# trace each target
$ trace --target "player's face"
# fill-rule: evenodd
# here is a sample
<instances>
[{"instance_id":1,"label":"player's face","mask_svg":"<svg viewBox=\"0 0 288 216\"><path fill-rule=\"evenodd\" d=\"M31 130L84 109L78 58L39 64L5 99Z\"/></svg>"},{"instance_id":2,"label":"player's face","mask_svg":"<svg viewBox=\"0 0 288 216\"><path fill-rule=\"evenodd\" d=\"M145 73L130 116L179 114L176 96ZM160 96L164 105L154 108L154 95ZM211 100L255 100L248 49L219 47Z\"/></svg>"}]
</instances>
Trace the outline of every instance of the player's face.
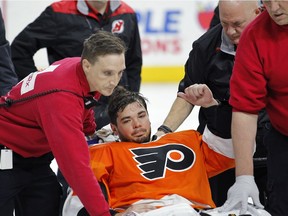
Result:
<instances>
[{"instance_id":1,"label":"player's face","mask_svg":"<svg viewBox=\"0 0 288 216\"><path fill-rule=\"evenodd\" d=\"M124 141L141 143L150 141L151 131L151 125L147 111L143 105L137 102L134 102L125 107L125 108L122 112L118 112L117 119L117 127L112 125L111 124L112 128L116 134L118 134L121 141Z\"/></svg>"},{"instance_id":2,"label":"player's face","mask_svg":"<svg viewBox=\"0 0 288 216\"><path fill-rule=\"evenodd\" d=\"M110 96L112 93L114 89L118 84L122 76L123 72L125 68L125 60L124 53L122 54L111 54L103 56L98 57L97 61L93 64L92 64L86 59L82 60L83 69L90 87L90 91L92 92L97 91L101 93L102 95L106 96Z\"/></svg>"},{"instance_id":3,"label":"player's face","mask_svg":"<svg viewBox=\"0 0 288 216\"><path fill-rule=\"evenodd\" d=\"M275 22L276 24L281 25L287 25L288 23L288 1L286 0L280 1L282 0L264 0L263 3L265 6L270 16Z\"/></svg>"}]
</instances>

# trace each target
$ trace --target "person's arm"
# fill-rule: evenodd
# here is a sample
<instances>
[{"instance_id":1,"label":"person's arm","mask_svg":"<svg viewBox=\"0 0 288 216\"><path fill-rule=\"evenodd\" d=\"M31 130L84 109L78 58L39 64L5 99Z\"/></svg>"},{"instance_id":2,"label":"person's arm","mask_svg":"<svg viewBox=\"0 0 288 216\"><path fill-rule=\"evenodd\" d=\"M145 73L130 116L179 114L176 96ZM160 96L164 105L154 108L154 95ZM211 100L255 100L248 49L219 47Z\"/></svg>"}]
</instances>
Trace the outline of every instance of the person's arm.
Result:
<instances>
[{"instance_id":1,"label":"person's arm","mask_svg":"<svg viewBox=\"0 0 288 216\"><path fill-rule=\"evenodd\" d=\"M88 146L83 133L83 116L85 116L84 111L83 99L69 93L62 92L55 94L46 96L38 99L37 107L38 111L35 115L38 114L37 118L40 126L44 131L51 149L60 169L68 183L78 196L90 215L109 215L109 207L104 197L98 182L91 168Z\"/></svg>"},{"instance_id":2,"label":"person's arm","mask_svg":"<svg viewBox=\"0 0 288 216\"><path fill-rule=\"evenodd\" d=\"M179 92L178 95L180 97L187 101L188 103L206 108L217 105L220 103L215 99L214 98L212 93L208 86L205 84L195 84L188 87L184 90L184 94L183 92Z\"/></svg>"},{"instance_id":3,"label":"person's arm","mask_svg":"<svg viewBox=\"0 0 288 216\"><path fill-rule=\"evenodd\" d=\"M140 88L141 80L142 60L142 56L141 41L139 32L137 19L135 14L133 17L134 28L133 31L133 35L129 35L131 40L126 52L126 69L125 69L128 81L128 88L130 91L139 92Z\"/></svg>"},{"instance_id":4,"label":"person's arm","mask_svg":"<svg viewBox=\"0 0 288 216\"><path fill-rule=\"evenodd\" d=\"M83 131L86 136L88 136L93 135L96 131L96 125L95 121L94 112L92 108L88 110L85 113L85 115L83 125Z\"/></svg>"},{"instance_id":5,"label":"person's arm","mask_svg":"<svg viewBox=\"0 0 288 216\"><path fill-rule=\"evenodd\" d=\"M59 38L57 28L57 22L54 18L54 13L51 7L47 7L38 18L23 29L14 39L11 44L11 48L12 60L15 67L15 71L20 81L21 80L31 73L37 71L37 68L34 61L33 57L36 52L41 48L48 47L53 39L55 43Z\"/></svg>"},{"instance_id":6,"label":"person's arm","mask_svg":"<svg viewBox=\"0 0 288 216\"><path fill-rule=\"evenodd\" d=\"M248 206L248 197L252 198L253 204L259 208L264 208L260 202L259 197L259 192L253 176L253 155L255 147L255 139L257 127L257 123L258 115L235 111L232 114L232 139L235 157L236 173L236 181L232 187L228 191L227 200L224 204L220 209L221 212L226 212L231 210L235 208L240 205L240 214L244 214L247 210Z\"/></svg>"},{"instance_id":7,"label":"person's arm","mask_svg":"<svg viewBox=\"0 0 288 216\"><path fill-rule=\"evenodd\" d=\"M176 97L175 101L174 101L170 110L166 118L163 123L166 127L170 128L171 132L177 130L177 129L184 121L189 115L191 112L194 106L188 102L184 99L180 97ZM155 134L157 137L162 135L168 132L166 132L160 129Z\"/></svg>"},{"instance_id":8,"label":"person's arm","mask_svg":"<svg viewBox=\"0 0 288 216\"><path fill-rule=\"evenodd\" d=\"M197 83L205 83L205 74L207 73L206 69L207 61L206 63L207 55L207 51L206 47L201 46L200 42L198 40L192 43L192 49L189 54L189 58L187 60L185 64L185 74L183 78L179 83L178 90L178 94L169 112L162 125L163 125L171 129L172 132L178 129L178 128L191 113L195 104L189 102L184 98L180 97L179 94L184 93L186 88ZM165 132L158 130L156 134L157 137L163 135Z\"/></svg>"},{"instance_id":9,"label":"person's arm","mask_svg":"<svg viewBox=\"0 0 288 216\"><path fill-rule=\"evenodd\" d=\"M191 104L196 105L202 107L201 109L205 110L206 123L210 131L215 135L219 137L227 139L231 138L231 126L232 112L232 108L227 102L223 101L216 100L213 96L212 92L206 84L195 84L188 87L183 91L186 93L178 92L178 96L184 99Z\"/></svg>"},{"instance_id":10,"label":"person's arm","mask_svg":"<svg viewBox=\"0 0 288 216\"><path fill-rule=\"evenodd\" d=\"M10 46L8 42L6 44L2 45L0 45L0 88L0 96L4 95L18 82L18 78L14 70L14 67L11 59L10 52Z\"/></svg>"},{"instance_id":11,"label":"person's arm","mask_svg":"<svg viewBox=\"0 0 288 216\"><path fill-rule=\"evenodd\" d=\"M214 106L219 104L219 102L214 99L211 91L206 84L195 84L188 87L184 90L184 94L183 92L180 92L176 95L178 96L174 102L163 124L164 125L173 131L175 131L183 122L189 115L193 109L194 105L205 107L209 107ZM162 131L160 126L156 134L158 136L164 135L165 131Z\"/></svg>"},{"instance_id":12,"label":"person's arm","mask_svg":"<svg viewBox=\"0 0 288 216\"><path fill-rule=\"evenodd\" d=\"M11 58L11 54L9 42L6 39L6 34L4 22L4 21L2 17L1 7L0 10L0 74L1 72L0 79L0 96L4 95L17 83L18 79L16 73L15 73L13 64Z\"/></svg>"},{"instance_id":13,"label":"person's arm","mask_svg":"<svg viewBox=\"0 0 288 216\"><path fill-rule=\"evenodd\" d=\"M258 115L241 112L232 112L232 140L234 148L235 155L236 169L236 176L245 175L253 175L253 156L255 148L255 139L257 127L257 123Z\"/></svg>"}]
</instances>

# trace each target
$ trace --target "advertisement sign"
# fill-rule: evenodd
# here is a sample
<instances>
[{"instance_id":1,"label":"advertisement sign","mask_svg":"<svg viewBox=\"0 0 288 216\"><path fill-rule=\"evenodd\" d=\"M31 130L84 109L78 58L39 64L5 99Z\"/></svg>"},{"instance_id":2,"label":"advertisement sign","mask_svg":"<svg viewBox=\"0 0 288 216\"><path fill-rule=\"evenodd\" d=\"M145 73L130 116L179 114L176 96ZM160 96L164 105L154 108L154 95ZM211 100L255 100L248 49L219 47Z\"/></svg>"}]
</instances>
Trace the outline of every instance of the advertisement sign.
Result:
<instances>
[{"instance_id":1,"label":"advertisement sign","mask_svg":"<svg viewBox=\"0 0 288 216\"><path fill-rule=\"evenodd\" d=\"M185 0L169 1L158 0L154 1L134 0L127 1L136 11L138 15L138 23L142 42L143 62L143 70L142 77L143 81L155 82L178 81L183 77L184 65L192 48L192 43L200 37L209 28L210 22L214 14L214 10L217 5L218 1L201 1Z\"/></svg>"},{"instance_id":2,"label":"advertisement sign","mask_svg":"<svg viewBox=\"0 0 288 216\"><path fill-rule=\"evenodd\" d=\"M197 40L201 35L207 31L216 6L217 6L218 0L153 0L127 0L126 2L137 12L143 55L143 61L142 82L160 82L179 81L183 76L184 65L192 48L193 41ZM31 22L50 4L55 1L49 0L43 0L39 1L31 0L1 0L0 4L5 21L7 38L11 42L16 35L27 25ZM39 67L48 67L46 51L41 50L34 57L35 61Z\"/></svg>"}]
</instances>

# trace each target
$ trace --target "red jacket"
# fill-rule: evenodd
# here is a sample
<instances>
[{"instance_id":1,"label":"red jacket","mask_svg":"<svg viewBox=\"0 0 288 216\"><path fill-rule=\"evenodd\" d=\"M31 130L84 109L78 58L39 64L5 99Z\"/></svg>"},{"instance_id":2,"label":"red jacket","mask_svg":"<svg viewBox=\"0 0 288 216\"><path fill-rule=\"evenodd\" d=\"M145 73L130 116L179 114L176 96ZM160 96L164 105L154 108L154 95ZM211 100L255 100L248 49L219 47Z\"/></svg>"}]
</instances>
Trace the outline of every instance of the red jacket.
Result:
<instances>
[{"instance_id":1,"label":"red jacket","mask_svg":"<svg viewBox=\"0 0 288 216\"><path fill-rule=\"evenodd\" d=\"M288 63L287 59L288 31L288 26L279 26L271 19L267 11L264 11L253 21L245 29L242 35L237 49L237 53L230 84L231 88L231 92L230 103L235 110L249 113L256 114L265 106L272 124L278 131L287 136L288 136L288 130L287 126L288 118L288 84L287 73Z\"/></svg>"},{"instance_id":2,"label":"red jacket","mask_svg":"<svg viewBox=\"0 0 288 216\"><path fill-rule=\"evenodd\" d=\"M16 102L9 107L0 107L0 143L11 149L24 157L38 157L52 151L60 169L71 187L77 192L90 214L95 215L101 215L105 212L108 212L108 207L101 192L99 185L89 165L89 156L88 147L83 133L92 133L95 129L94 119L92 110L85 109L83 97L91 95L89 86L80 62L80 58L77 57L73 58L67 58L52 65L42 72L32 73L12 88L7 98ZM99 93L93 93L97 99L101 96ZM1 103L5 101L5 97L1 97Z\"/></svg>"}]
</instances>

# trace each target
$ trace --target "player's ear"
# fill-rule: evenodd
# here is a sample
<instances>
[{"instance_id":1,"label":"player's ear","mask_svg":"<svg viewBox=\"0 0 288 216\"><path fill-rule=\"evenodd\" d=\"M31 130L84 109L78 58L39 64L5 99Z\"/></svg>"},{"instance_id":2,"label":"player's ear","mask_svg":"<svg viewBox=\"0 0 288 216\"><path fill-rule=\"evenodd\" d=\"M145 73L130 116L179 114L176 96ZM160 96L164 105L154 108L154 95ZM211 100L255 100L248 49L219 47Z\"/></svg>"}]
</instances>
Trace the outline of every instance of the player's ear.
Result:
<instances>
[{"instance_id":1,"label":"player's ear","mask_svg":"<svg viewBox=\"0 0 288 216\"><path fill-rule=\"evenodd\" d=\"M115 125L111 123L110 122L110 126L112 130L114 135L119 135L118 132L116 125Z\"/></svg>"}]
</instances>

